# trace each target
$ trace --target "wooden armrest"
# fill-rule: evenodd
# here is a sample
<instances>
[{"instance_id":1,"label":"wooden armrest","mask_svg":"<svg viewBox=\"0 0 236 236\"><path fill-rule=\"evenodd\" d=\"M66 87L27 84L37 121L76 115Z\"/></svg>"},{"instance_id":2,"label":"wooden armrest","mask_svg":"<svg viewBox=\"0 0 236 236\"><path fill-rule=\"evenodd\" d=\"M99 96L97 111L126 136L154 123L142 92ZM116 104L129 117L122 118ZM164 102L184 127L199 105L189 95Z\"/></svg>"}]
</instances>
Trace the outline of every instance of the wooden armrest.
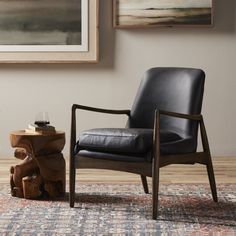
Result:
<instances>
[{"instance_id":1,"label":"wooden armrest","mask_svg":"<svg viewBox=\"0 0 236 236\"><path fill-rule=\"evenodd\" d=\"M76 143L76 111L77 109L90 111L95 112L111 114L121 115L125 115L130 116L130 110L113 110L98 108L86 106L81 105L77 104L73 104L72 106L71 123L71 131L70 148L70 152L71 158L73 155L73 150Z\"/></svg>"},{"instance_id":2,"label":"wooden armrest","mask_svg":"<svg viewBox=\"0 0 236 236\"><path fill-rule=\"evenodd\" d=\"M156 110L158 112L159 112L160 115L164 115L178 118L187 119L197 121L201 121L203 119L202 115L192 115L180 113L171 112L167 111L159 110L160 111Z\"/></svg>"},{"instance_id":3,"label":"wooden armrest","mask_svg":"<svg viewBox=\"0 0 236 236\"><path fill-rule=\"evenodd\" d=\"M206 139L207 139L204 123L202 115L193 115L178 113L160 110L156 109L155 111L154 130L154 157L155 161L160 161L156 159L156 158L160 156L160 116L163 115L179 118L186 119L199 122L200 124L201 132L201 136ZM204 136L203 134L204 132ZM205 147L204 148L205 150Z\"/></svg>"},{"instance_id":4,"label":"wooden armrest","mask_svg":"<svg viewBox=\"0 0 236 236\"><path fill-rule=\"evenodd\" d=\"M76 109L85 110L89 111L102 113L113 114L123 114L129 116L130 116L130 110L115 110L105 109L92 107L80 105L78 104L73 104L72 108L72 112L76 110Z\"/></svg>"}]
</instances>

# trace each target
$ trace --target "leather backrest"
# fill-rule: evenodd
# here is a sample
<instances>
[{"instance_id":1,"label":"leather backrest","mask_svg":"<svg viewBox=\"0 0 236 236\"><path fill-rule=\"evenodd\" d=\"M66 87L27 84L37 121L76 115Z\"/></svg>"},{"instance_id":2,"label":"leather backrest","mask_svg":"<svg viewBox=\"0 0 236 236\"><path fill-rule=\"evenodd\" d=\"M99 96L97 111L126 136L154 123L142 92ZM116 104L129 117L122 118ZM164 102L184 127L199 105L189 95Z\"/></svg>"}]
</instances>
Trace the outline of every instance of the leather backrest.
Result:
<instances>
[{"instance_id":1,"label":"leather backrest","mask_svg":"<svg viewBox=\"0 0 236 236\"><path fill-rule=\"evenodd\" d=\"M204 88L205 74L202 70L189 68L152 68L146 72L138 90L131 112L131 116L126 125L131 128L153 128L154 124L154 114L156 108L162 110L188 114L200 114L201 112ZM161 116L161 130L172 130L183 136L190 136L197 139L197 130L198 130L196 122L190 121L185 119L173 118L174 117Z\"/></svg>"}]
</instances>

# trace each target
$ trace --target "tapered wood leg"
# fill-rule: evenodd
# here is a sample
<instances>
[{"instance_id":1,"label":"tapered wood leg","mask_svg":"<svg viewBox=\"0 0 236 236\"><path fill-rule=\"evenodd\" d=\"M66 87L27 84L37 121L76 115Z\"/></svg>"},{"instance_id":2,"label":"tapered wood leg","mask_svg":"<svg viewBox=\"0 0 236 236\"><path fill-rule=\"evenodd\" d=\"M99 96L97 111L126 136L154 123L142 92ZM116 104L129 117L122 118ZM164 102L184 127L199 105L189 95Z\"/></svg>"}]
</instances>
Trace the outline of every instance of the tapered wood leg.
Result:
<instances>
[{"instance_id":1,"label":"tapered wood leg","mask_svg":"<svg viewBox=\"0 0 236 236\"><path fill-rule=\"evenodd\" d=\"M203 120L201 120L200 124L200 128L202 140L202 143L204 151L206 154L206 163L208 175L209 180L212 194L213 200L216 202L218 202L216 186L214 173L211 156L209 144L206 130L205 125Z\"/></svg>"},{"instance_id":2,"label":"tapered wood leg","mask_svg":"<svg viewBox=\"0 0 236 236\"><path fill-rule=\"evenodd\" d=\"M157 219L158 205L158 200L159 184L159 165L155 165L155 163L153 163L153 167L152 180L152 202L153 206L152 211L152 217L155 221Z\"/></svg>"},{"instance_id":3,"label":"tapered wood leg","mask_svg":"<svg viewBox=\"0 0 236 236\"><path fill-rule=\"evenodd\" d=\"M212 195L214 202L218 202L217 192L216 188L216 184L215 179L213 167L211 157L209 154L208 158L207 169L209 181L211 189Z\"/></svg>"},{"instance_id":4,"label":"tapered wood leg","mask_svg":"<svg viewBox=\"0 0 236 236\"><path fill-rule=\"evenodd\" d=\"M158 206L158 201L159 183L159 179L160 159L160 114L158 110L156 110L155 113L154 132L153 144L154 148L153 156L152 169L152 205L153 203L152 216L153 220L156 220L157 218Z\"/></svg>"},{"instance_id":5,"label":"tapered wood leg","mask_svg":"<svg viewBox=\"0 0 236 236\"><path fill-rule=\"evenodd\" d=\"M147 177L143 175L141 175L141 177L143 188L145 193L148 194L149 192L147 180Z\"/></svg>"},{"instance_id":6,"label":"tapered wood leg","mask_svg":"<svg viewBox=\"0 0 236 236\"><path fill-rule=\"evenodd\" d=\"M69 199L70 207L74 208L72 207L74 207L75 197L75 171L74 160L71 160L70 167L70 172L69 187L70 188L69 191Z\"/></svg>"}]
</instances>

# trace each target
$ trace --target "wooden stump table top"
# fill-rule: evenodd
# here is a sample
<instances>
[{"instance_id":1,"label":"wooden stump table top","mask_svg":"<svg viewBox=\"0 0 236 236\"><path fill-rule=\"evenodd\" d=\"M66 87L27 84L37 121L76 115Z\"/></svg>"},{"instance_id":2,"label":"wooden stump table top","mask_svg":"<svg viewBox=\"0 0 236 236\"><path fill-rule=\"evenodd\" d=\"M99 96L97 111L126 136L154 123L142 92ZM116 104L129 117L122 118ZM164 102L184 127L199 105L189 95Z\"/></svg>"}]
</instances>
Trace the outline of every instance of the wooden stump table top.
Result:
<instances>
[{"instance_id":1,"label":"wooden stump table top","mask_svg":"<svg viewBox=\"0 0 236 236\"><path fill-rule=\"evenodd\" d=\"M13 147L24 148L28 151L27 152L35 156L47 155L48 154L61 152L63 150L65 143L65 132L60 131L56 131L55 133L44 134L36 133L25 132L24 130L19 130L21 131L15 131L10 133L10 138L11 146Z\"/></svg>"},{"instance_id":2,"label":"wooden stump table top","mask_svg":"<svg viewBox=\"0 0 236 236\"><path fill-rule=\"evenodd\" d=\"M65 132L61 131L57 131L54 133L43 133L43 134L35 132L34 134L34 132L30 133L32 132L27 132L24 130L17 130L19 131L14 131L9 134L11 135L15 135L30 136L45 136L56 135L65 134Z\"/></svg>"}]
</instances>

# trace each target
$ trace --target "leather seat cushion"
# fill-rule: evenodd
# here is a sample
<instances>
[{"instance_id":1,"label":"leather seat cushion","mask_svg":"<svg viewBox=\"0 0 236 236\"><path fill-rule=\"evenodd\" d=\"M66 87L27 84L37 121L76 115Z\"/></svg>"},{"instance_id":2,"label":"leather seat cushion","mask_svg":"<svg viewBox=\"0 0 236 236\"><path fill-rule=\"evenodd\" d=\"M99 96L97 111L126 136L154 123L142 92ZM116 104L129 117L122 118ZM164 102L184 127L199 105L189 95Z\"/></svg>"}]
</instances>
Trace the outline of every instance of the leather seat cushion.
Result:
<instances>
[{"instance_id":1,"label":"leather seat cushion","mask_svg":"<svg viewBox=\"0 0 236 236\"><path fill-rule=\"evenodd\" d=\"M151 153L143 154L137 154L133 155L129 154L109 153L100 152L88 150L82 150L77 153L78 157L87 157L95 159L110 160L114 161L131 162L151 162L152 158Z\"/></svg>"},{"instance_id":2,"label":"leather seat cushion","mask_svg":"<svg viewBox=\"0 0 236 236\"><path fill-rule=\"evenodd\" d=\"M117 153L136 154L143 154L149 152L152 147L153 143L153 129L130 129L122 128L124 129L118 128L105 128L103 129L93 129L85 131L81 134L79 140L77 144L77 148L81 150L89 150L101 152ZM161 143L165 143L179 140L182 138L177 134L170 131L161 131L160 136Z\"/></svg>"}]
</instances>

